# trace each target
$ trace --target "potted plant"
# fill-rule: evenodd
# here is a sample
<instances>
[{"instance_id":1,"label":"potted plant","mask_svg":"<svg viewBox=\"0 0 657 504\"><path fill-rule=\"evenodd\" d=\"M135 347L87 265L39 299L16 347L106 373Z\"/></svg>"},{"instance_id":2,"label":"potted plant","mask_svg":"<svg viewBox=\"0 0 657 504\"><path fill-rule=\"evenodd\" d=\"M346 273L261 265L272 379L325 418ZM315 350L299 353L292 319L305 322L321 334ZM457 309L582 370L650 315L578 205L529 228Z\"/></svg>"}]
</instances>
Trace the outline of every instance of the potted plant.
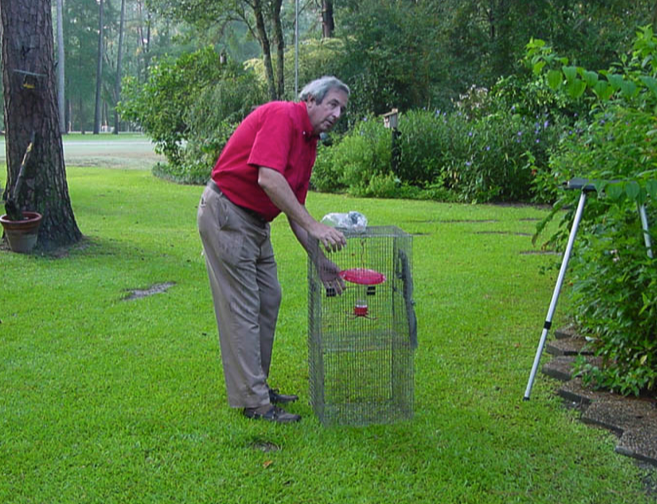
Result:
<instances>
[{"instance_id":1,"label":"potted plant","mask_svg":"<svg viewBox=\"0 0 657 504\"><path fill-rule=\"evenodd\" d=\"M20 253L28 253L32 251L37 242L38 230L43 216L37 212L22 211L18 203L25 167L29 160L34 142L35 133L33 132L21 164L18 176L15 183L12 188L7 188L6 194L5 209L6 213L0 217L0 221L11 250Z\"/></svg>"}]
</instances>

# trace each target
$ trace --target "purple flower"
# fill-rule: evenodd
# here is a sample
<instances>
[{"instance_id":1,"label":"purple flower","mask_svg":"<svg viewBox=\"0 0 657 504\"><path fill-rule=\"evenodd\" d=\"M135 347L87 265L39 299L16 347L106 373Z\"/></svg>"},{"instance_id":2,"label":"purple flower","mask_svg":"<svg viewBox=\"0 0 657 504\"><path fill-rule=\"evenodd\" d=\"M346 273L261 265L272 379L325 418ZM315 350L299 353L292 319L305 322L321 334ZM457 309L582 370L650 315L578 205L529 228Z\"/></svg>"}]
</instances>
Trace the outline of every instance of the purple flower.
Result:
<instances>
[{"instance_id":1,"label":"purple flower","mask_svg":"<svg viewBox=\"0 0 657 504\"><path fill-rule=\"evenodd\" d=\"M469 167L472 165L472 162L468 161L466 161L465 164L468 168Z\"/></svg>"},{"instance_id":2,"label":"purple flower","mask_svg":"<svg viewBox=\"0 0 657 504\"><path fill-rule=\"evenodd\" d=\"M468 134L468 137L472 137L473 136L473 132L471 130Z\"/></svg>"},{"instance_id":3,"label":"purple flower","mask_svg":"<svg viewBox=\"0 0 657 504\"><path fill-rule=\"evenodd\" d=\"M543 127L544 129L548 128L549 125L549 121L547 119L544 123Z\"/></svg>"},{"instance_id":4,"label":"purple flower","mask_svg":"<svg viewBox=\"0 0 657 504\"><path fill-rule=\"evenodd\" d=\"M487 151L491 150L490 149L490 146L486 146L485 149Z\"/></svg>"}]
</instances>

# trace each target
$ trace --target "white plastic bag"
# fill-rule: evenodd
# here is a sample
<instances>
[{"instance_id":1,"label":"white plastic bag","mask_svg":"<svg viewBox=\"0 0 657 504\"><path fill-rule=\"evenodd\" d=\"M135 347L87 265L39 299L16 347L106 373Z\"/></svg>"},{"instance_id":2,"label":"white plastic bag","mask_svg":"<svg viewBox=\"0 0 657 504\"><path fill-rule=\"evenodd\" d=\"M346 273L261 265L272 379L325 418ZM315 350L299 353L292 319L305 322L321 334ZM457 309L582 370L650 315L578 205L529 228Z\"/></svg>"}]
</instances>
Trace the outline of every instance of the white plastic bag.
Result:
<instances>
[{"instance_id":1,"label":"white plastic bag","mask_svg":"<svg viewBox=\"0 0 657 504\"><path fill-rule=\"evenodd\" d=\"M367 226L367 218L362 213L355 211L351 211L347 213L329 213L322 218L321 223L329 226L348 229L349 230L359 232L364 232Z\"/></svg>"}]
</instances>

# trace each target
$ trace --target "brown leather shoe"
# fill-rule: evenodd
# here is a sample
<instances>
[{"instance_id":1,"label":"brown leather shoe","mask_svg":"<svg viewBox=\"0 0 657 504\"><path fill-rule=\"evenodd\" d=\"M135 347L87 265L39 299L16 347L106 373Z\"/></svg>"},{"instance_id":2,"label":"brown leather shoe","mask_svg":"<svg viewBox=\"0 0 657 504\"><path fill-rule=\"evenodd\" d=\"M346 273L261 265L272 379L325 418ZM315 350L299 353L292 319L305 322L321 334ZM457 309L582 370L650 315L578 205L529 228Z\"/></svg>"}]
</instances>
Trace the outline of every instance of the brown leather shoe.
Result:
<instances>
[{"instance_id":1,"label":"brown leather shoe","mask_svg":"<svg viewBox=\"0 0 657 504\"><path fill-rule=\"evenodd\" d=\"M262 407L256 408L246 408L242 411L245 417L253 419L261 419L273 422L282 423L293 423L301 420L301 416L296 414L289 413L279 407L270 404L270 408L264 412L259 411L266 408Z\"/></svg>"},{"instance_id":2,"label":"brown leather shoe","mask_svg":"<svg viewBox=\"0 0 657 504\"><path fill-rule=\"evenodd\" d=\"M287 395L279 393L278 389L273 389L269 388L269 396L271 404L285 404L294 402L298 400L298 395Z\"/></svg>"}]
</instances>

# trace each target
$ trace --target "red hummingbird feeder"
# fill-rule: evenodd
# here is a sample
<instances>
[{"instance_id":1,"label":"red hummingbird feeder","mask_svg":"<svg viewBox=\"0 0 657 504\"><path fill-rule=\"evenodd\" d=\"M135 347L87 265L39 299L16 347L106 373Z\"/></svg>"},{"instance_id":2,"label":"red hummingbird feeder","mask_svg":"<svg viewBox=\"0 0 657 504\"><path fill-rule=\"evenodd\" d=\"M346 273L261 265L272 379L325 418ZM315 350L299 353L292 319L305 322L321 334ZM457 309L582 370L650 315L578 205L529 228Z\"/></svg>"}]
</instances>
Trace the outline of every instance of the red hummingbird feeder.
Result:
<instances>
[{"instance_id":1,"label":"red hummingbird feeder","mask_svg":"<svg viewBox=\"0 0 657 504\"><path fill-rule=\"evenodd\" d=\"M385 275L372 269L358 268L354 268L350 269L344 270L339 273L341 278L348 282L366 286L366 295L375 295L375 286L386 281ZM368 317L368 306L366 301L359 299L356 303L353 314L357 317Z\"/></svg>"}]
</instances>

